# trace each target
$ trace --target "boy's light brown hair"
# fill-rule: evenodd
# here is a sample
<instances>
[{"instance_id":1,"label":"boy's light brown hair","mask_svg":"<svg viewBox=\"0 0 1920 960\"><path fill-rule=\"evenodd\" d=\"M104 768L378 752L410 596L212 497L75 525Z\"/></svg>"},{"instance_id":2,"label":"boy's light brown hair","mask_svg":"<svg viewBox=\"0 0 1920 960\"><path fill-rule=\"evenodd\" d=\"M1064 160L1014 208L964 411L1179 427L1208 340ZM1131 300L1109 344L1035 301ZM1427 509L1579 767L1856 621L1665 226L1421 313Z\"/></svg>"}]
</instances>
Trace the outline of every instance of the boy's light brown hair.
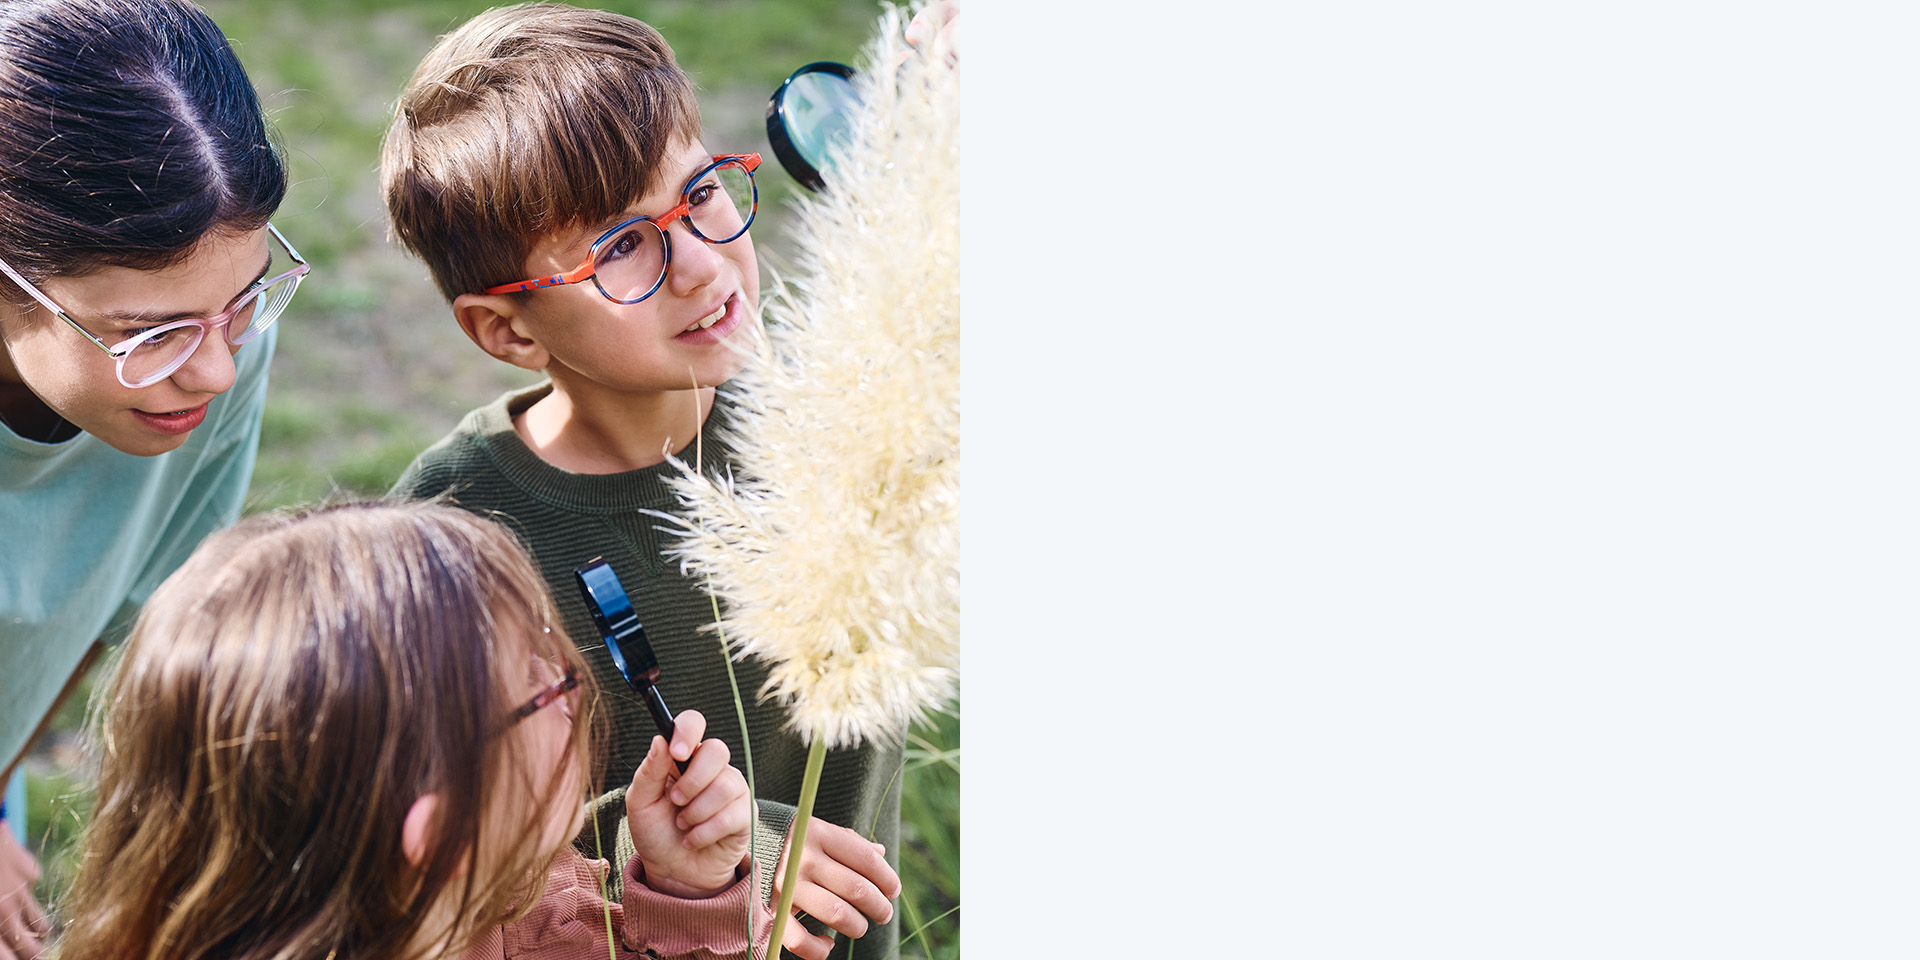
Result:
<instances>
[{"instance_id":1,"label":"boy's light brown hair","mask_svg":"<svg viewBox=\"0 0 1920 960\"><path fill-rule=\"evenodd\" d=\"M549 3L529 3L486 11L447 36L422 60L401 95L381 153L381 183L395 237L427 266L446 299L523 279L525 259L543 236L611 218L627 208L652 185L664 154L678 138L698 140L701 122L692 82L679 67L668 44L654 28L627 16Z\"/></svg>"}]
</instances>

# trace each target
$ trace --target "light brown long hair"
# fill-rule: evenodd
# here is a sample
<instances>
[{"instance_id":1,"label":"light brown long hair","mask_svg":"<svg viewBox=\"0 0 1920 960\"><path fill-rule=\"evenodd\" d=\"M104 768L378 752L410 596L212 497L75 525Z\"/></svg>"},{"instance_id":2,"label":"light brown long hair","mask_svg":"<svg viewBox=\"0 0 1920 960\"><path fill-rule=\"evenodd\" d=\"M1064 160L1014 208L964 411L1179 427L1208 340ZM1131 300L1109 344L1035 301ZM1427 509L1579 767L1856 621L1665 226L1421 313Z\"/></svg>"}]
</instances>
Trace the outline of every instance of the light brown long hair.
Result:
<instances>
[{"instance_id":1,"label":"light brown long hair","mask_svg":"<svg viewBox=\"0 0 1920 960\"><path fill-rule=\"evenodd\" d=\"M450 950L531 903L556 849L535 849L541 830L527 827L553 804L583 800L582 776L534 777L507 727L516 698L525 699L528 652L590 676L564 635L540 576L509 532L488 521L444 505L358 503L253 518L210 538L158 589L142 612L103 699L99 791L59 952L66 958L393 958L442 931L422 928L435 904L453 903L462 922L435 941ZM425 859L417 868L402 853L402 825L413 800L429 792L440 796ZM593 693L590 685L572 719L571 769L587 775Z\"/></svg>"}]
</instances>

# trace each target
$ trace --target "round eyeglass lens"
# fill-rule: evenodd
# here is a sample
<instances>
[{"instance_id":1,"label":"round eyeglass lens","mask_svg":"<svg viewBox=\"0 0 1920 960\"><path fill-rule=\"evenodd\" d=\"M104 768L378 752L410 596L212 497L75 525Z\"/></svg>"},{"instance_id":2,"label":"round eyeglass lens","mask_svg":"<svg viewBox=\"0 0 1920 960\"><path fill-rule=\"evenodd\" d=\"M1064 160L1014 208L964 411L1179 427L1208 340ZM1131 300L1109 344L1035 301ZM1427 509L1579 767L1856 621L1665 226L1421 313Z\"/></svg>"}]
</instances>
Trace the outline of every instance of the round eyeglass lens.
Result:
<instances>
[{"instance_id":1,"label":"round eyeglass lens","mask_svg":"<svg viewBox=\"0 0 1920 960\"><path fill-rule=\"evenodd\" d=\"M256 294L236 312L226 329L226 338L234 345L244 344L266 330L284 311L305 276L301 274L282 278Z\"/></svg>"},{"instance_id":2,"label":"round eyeglass lens","mask_svg":"<svg viewBox=\"0 0 1920 960\"><path fill-rule=\"evenodd\" d=\"M638 220L618 227L616 232L601 243L595 255L595 282L607 297L623 303L634 302L650 294L665 276L665 237L652 221Z\"/></svg>"},{"instance_id":3,"label":"round eyeglass lens","mask_svg":"<svg viewBox=\"0 0 1920 960\"><path fill-rule=\"evenodd\" d=\"M121 363L121 376L128 385L138 387L149 385L169 375L190 357L205 337L207 322L199 320L188 320L162 326L143 334ZM238 306L225 326L224 335L229 345L238 346L251 340L271 326L289 303L303 275L283 277L265 288L248 295Z\"/></svg>"},{"instance_id":4,"label":"round eyeglass lens","mask_svg":"<svg viewBox=\"0 0 1920 960\"><path fill-rule=\"evenodd\" d=\"M716 166L693 182L685 192L685 199L689 206L689 218L700 237L710 242L719 243L730 241L744 233L753 218L757 203L757 193L752 176L740 161L730 160Z\"/></svg>"},{"instance_id":5,"label":"round eyeglass lens","mask_svg":"<svg viewBox=\"0 0 1920 960\"><path fill-rule=\"evenodd\" d=\"M197 321L183 321L159 327L147 333L120 362L120 376L127 385L135 387L147 386L171 374L199 345L206 333L205 325Z\"/></svg>"}]
</instances>

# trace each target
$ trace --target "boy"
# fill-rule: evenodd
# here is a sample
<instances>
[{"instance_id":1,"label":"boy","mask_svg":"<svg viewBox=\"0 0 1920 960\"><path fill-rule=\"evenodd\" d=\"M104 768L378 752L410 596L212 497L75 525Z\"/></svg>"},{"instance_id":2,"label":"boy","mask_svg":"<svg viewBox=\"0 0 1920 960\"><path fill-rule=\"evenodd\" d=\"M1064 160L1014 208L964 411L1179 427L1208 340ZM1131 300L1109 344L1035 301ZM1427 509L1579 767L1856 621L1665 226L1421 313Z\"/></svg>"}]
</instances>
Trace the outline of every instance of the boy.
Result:
<instances>
[{"instance_id":1,"label":"boy","mask_svg":"<svg viewBox=\"0 0 1920 960\"><path fill-rule=\"evenodd\" d=\"M778 708L753 702L767 669L753 660L733 666L746 706L748 741L738 728L724 650L711 630L715 606L701 584L685 580L661 552L670 542L642 510L674 511L668 453L711 472L724 469L727 400L714 389L738 371L757 334L758 272L750 236L757 155L714 155L701 143L698 104L668 45L653 28L624 16L551 4L528 4L486 12L446 37L423 60L401 95L382 155L382 186L396 237L425 262L465 334L491 356L550 378L469 413L451 434L421 454L396 483L394 495L450 498L515 530L533 553L573 636L610 696L612 736L603 790L623 784L645 753L654 731L647 711L615 671L574 583L573 568L604 556L626 587L662 665L661 692L672 709L699 709L742 764L750 745L761 816L758 856L772 874L791 820L807 752ZM850 943L833 944L832 930L861 939L860 956L886 957L898 942L889 900L899 892L891 865L898 838L900 746L871 746L829 753L806 842L794 907L815 920L788 926L787 949L809 960L846 953Z\"/></svg>"}]
</instances>

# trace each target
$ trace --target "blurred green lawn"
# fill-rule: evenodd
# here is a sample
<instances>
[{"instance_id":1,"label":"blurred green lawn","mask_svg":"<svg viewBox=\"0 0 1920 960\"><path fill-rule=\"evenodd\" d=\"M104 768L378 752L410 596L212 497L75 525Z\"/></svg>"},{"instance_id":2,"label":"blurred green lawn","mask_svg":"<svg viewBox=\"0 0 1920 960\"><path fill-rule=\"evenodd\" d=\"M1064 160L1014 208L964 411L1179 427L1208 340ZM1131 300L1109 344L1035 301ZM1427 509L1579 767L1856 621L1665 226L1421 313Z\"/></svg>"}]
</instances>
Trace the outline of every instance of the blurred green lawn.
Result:
<instances>
[{"instance_id":1,"label":"blurred green lawn","mask_svg":"<svg viewBox=\"0 0 1920 960\"><path fill-rule=\"evenodd\" d=\"M236 45L287 150L293 185L275 221L316 268L282 323L248 511L307 501L338 491L381 494L417 452L447 432L465 411L536 378L485 356L462 336L422 268L388 243L376 179L378 148L392 102L415 64L439 35L494 4L469 0L319 0L301 4L255 0L200 0ZM592 5L634 16L659 28L700 90L706 144L715 151L759 151L769 156L758 177L763 203L753 231L763 268L791 274L785 203L800 190L773 159L764 134L765 100L790 71L816 59L856 61L882 9L875 0L617 0ZM947 913L900 956L958 957L958 800L959 750L956 712L914 729L903 792L904 931ZM88 806L75 736L84 724L84 696L76 696L28 762L29 839L46 857L42 896L56 901L70 878L70 842Z\"/></svg>"}]
</instances>

